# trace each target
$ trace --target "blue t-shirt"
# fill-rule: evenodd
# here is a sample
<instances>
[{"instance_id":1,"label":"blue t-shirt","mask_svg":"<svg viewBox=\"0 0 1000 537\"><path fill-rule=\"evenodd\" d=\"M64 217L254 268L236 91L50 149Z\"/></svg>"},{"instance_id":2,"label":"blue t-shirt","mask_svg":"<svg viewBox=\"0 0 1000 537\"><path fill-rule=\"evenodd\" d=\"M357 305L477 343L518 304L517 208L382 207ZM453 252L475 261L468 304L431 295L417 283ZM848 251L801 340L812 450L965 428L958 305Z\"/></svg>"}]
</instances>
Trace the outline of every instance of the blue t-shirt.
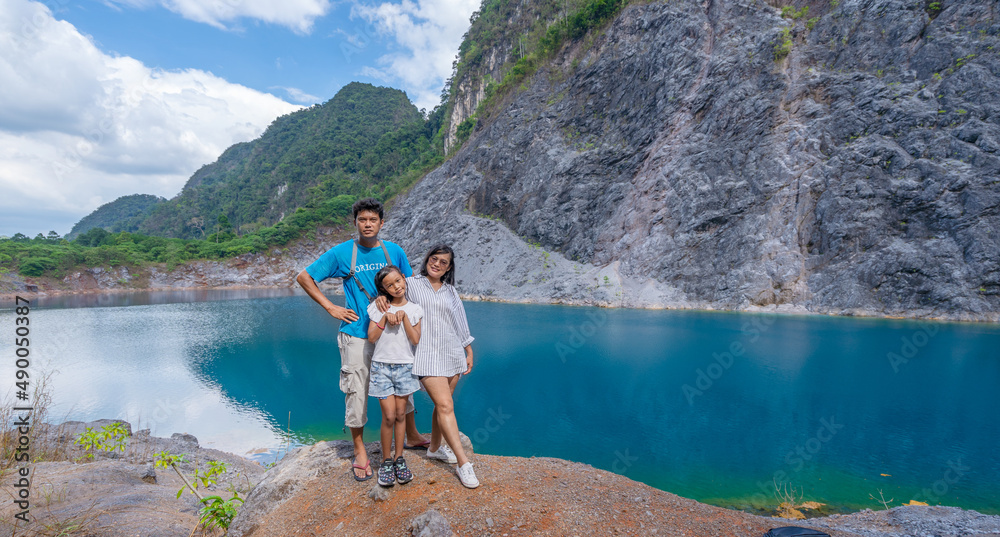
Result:
<instances>
[{"instance_id":1,"label":"blue t-shirt","mask_svg":"<svg viewBox=\"0 0 1000 537\"><path fill-rule=\"evenodd\" d=\"M345 283L344 288L346 299L346 307L358 314L359 319L353 323L341 322L340 331L365 340L368 336L369 316L367 311L368 299L358 286L356 280L360 280L365 289L373 298L377 293L374 280L376 273L387 264L385 255L381 247L365 248L359 244L354 277ZM355 240L350 240L335 246L306 268L306 272L318 283L332 277L346 277L350 272L350 264ZM412 276L412 271L407 258L401 247L390 241L382 240L394 265L398 266L405 277Z\"/></svg>"}]
</instances>

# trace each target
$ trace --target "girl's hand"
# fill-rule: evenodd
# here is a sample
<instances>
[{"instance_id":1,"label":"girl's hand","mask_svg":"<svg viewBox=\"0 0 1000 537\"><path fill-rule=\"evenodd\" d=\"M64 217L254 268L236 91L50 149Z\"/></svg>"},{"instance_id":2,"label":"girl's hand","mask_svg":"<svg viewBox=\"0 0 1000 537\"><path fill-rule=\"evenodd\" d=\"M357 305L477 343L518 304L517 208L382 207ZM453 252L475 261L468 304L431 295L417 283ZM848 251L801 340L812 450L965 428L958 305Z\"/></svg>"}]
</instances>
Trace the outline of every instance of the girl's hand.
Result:
<instances>
[{"instance_id":1,"label":"girl's hand","mask_svg":"<svg viewBox=\"0 0 1000 537\"><path fill-rule=\"evenodd\" d=\"M401 310L401 311L397 312L397 317L400 323L410 324L407 315L405 311Z\"/></svg>"},{"instance_id":2,"label":"girl's hand","mask_svg":"<svg viewBox=\"0 0 1000 537\"><path fill-rule=\"evenodd\" d=\"M404 312L397 312L395 313L387 313L384 317L386 324L393 325L399 325L401 321L400 314Z\"/></svg>"},{"instance_id":3,"label":"girl's hand","mask_svg":"<svg viewBox=\"0 0 1000 537\"><path fill-rule=\"evenodd\" d=\"M385 313L390 307L388 299L382 295L378 295L375 299L374 303L375 303L377 308L380 312Z\"/></svg>"}]
</instances>

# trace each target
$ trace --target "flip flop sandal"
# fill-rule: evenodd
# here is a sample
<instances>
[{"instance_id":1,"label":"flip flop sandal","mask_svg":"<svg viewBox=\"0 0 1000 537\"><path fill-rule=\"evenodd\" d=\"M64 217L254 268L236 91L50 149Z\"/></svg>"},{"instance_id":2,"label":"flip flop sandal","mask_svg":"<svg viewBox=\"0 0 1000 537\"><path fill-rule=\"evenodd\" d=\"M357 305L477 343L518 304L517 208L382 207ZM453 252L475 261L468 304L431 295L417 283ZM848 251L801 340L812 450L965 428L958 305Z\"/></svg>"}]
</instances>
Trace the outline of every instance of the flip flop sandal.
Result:
<instances>
[{"instance_id":1,"label":"flip flop sandal","mask_svg":"<svg viewBox=\"0 0 1000 537\"><path fill-rule=\"evenodd\" d=\"M374 472L371 474L367 474L367 471L371 464L370 458L367 465L360 465L356 464L356 456L352 460L352 468L349 473L353 476L356 481L366 481L370 479L374 476ZM354 469L364 469L366 474L365 476L359 478Z\"/></svg>"},{"instance_id":2,"label":"flip flop sandal","mask_svg":"<svg viewBox=\"0 0 1000 537\"><path fill-rule=\"evenodd\" d=\"M404 445L404 449L415 450L427 450L430 443L430 440L420 443L412 445Z\"/></svg>"}]
</instances>

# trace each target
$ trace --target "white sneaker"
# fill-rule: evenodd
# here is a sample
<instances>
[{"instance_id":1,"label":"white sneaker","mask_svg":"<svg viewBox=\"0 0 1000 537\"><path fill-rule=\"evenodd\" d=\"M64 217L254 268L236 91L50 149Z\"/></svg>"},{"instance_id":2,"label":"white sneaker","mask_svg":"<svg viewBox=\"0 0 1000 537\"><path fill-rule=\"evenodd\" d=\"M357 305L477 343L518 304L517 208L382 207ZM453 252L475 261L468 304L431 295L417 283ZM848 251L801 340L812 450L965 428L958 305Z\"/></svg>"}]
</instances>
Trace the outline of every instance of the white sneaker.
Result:
<instances>
[{"instance_id":1,"label":"white sneaker","mask_svg":"<svg viewBox=\"0 0 1000 537\"><path fill-rule=\"evenodd\" d=\"M468 462L463 465L456 468L456 472L463 486L471 489L479 486L480 484L476 476L471 462Z\"/></svg>"},{"instance_id":2,"label":"white sneaker","mask_svg":"<svg viewBox=\"0 0 1000 537\"><path fill-rule=\"evenodd\" d=\"M439 447L437 451L432 451L428 449L427 454L427 458L442 460L451 464L457 464L457 457L448 445L443 443Z\"/></svg>"}]
</instances>

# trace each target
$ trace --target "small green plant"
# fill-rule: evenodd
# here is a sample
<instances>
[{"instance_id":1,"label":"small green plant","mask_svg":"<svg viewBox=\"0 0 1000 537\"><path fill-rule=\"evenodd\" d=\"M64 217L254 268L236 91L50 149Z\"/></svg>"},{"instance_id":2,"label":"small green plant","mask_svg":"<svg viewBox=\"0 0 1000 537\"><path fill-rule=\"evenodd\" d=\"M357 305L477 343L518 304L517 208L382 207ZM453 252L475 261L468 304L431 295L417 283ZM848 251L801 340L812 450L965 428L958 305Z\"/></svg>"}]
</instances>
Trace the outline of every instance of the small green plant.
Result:
<instances>
[{"instance_id":1,"label":"small green plant","mask_svg":"<svg viewBox=\"0 0 1000 537\"><path fill-rule=\"evenodd\" d=\"M782 30L780 42L774 46L774 55L775 61L781 61L792 51L791 27L787 27Z\"/></svg>"},{"instance_id":2,"label":"small green plant","mask_svg":"<svg viewBox=\"0 0 1000 537\"><path fill-rule=\"evenodd\" d=\"M832 8L834 8L838 7L839 3L840 3L839 0L831 0L830 4Z\"/></svg>"},{"instance_id":3,"label":"small green plant","mask_svg":"<svg viewBox=\"0 0 1000 537\"><path fill-rule=\"evenodd\" d=\"M100 450L106 453L112 453L119 452L124 453L127 443L128 432L121 422L116 422L103 426L99 431L95 431L92 427L86 427L85 432L78 434L75 444L81 446L88 453L82 458L89 459L94 459L94 451Z\"/></svg>"},{"instance_id":4,"label":"small green plant","mask_svg":"<svg viewBox=\"0 0 1000 537\"><path fill-rule=\"evenodd\" d=\"M608 276L606 274L603 278L603 281L605 286L609 286L610 284L610 280Z\"/></svg>"},{"instance_id":5,"label":"small green plant","mask_svg":"<svg viewBox=\"0 0 1000 537\"><path fill-rule=\"evenodd\" d=\"M795 20L797 19L804 18L807 16L809 10L809 6L804 6L801 10L797 10L792 6L786 6L781 9L781 15L783 18L787 18Z\"/></svg>"},{"instance_id":6,"label":"small green plant","mask_svg":"<svg viewBox=\"0 0 1000 537\"><path fill-rule=\"evenodd\" d=\"M959 68L965 65L967 62L976 57L976 54L970 54L968 55L960 58L956 60L956 68Z\"/></svg>"},{"instance_id":7,"label":"small green plant","mask_svg":"<svg viewBox=\"0 0 1000 537\"><path fill-rule=\"evenodd\" d=\"M243 500L236 490L230 489L233 495L227 500L217 495L204 497L197 491L199 484L204 487L217 483L218 477L226 473L228 468L225 462L209 460L207 470L195 469L192 481L182 474L178 466L186 461L184 454L174 455L167 451L155 454L155 465L159 468L172 468L181 479L184 484L176 495L179 499L186 489L196 496L203 505L200 511L201 517L198 524L210 529L217 526L226 531L237 513L237 504L242 504Z\"/></svg>"},{"instance_id":8,"label":"small green plant","mask_svg":"<svg viewBox=\"0 0 1000 537\"><path fill-rule=\"evenodd\" d=\"M234 490L233 495L230 499L226 500L219 496L215 495L206 497L202 500L204 505L200 511L202 516L200 522L205 528L211 529L217 526L227 531L238 511L237 503L242 504L243 500Z\"/></svg>"},{"instance_id":9,"label":"small green plant","mask_svg":"<svg viewBox=\"0 0 1000 537\"><path fill-rule=\"evenodd\" d=\"M814 17L807 20L806 24L806 28L811 31L815 26L820 19L820 17Z\"/></svg>"}]
</instances>

